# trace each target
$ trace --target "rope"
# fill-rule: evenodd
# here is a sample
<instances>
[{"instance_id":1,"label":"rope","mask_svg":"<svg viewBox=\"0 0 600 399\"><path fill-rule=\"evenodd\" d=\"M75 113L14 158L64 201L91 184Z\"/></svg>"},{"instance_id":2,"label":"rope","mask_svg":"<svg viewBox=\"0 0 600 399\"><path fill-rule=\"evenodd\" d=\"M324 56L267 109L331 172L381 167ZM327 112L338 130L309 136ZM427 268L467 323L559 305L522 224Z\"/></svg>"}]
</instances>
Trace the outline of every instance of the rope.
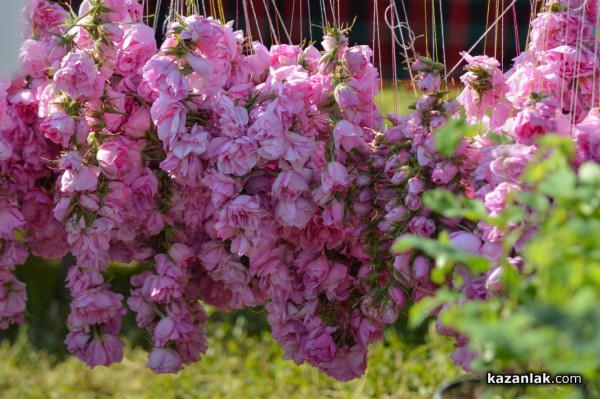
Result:
<instances>
[{"instance_id":1,"label":"rope","mask_svg":"<svg viewBox=\"0 0 600 399\"><path fill-rule=\"evenodd\" d=\"M310 0L307 0L307 6L309 22L309 33L310 41L313 42L312 27L311 9L310 6Z\"/></svg>"},{"instance_id":2,"label":"rope","mask_svg":"<svg viewBox=\"0 0 600 399\"><path fill-rule=\"evenodd\" d=\"M444 26L444 20L443 13L442 0L438 0L439 4L439 12L441 24L441 34L443 46L442 44L442 50L444 69L444 77L446 84L446 91L447 89L447 67L445 39Z\"/></svg>"},{"instance_id":3,"label":"rope","mask_svg":"<svg viewBox=\"0 0 600 399\"><path fill-rule=\"evenodd\" d=\"M388 11L391 11L392 17L400 21L399 14L394 0L390 0L390 4L386 9L384 13L384 17L386 24L392 33L394 41L402 48L404 54L405 62L410 65L410 57L407 50L411 49L413 53L413 56L416 56L414 46L415 36L408 24L408 19L406 22L398 22L396 26L388 20ZM419 96L418 95L416 88L413 72L409 67L408 69L410 79L415 97ZM406 44L404 33L402 28L406 28L408 36L409 36L410 44ZM395 29L399 29L400 35L400 41L396 35Z\"/></svg>"},{"instance_id":4,"label":"rope","mask_svg":"<svg viewBox=\"0 0 600 399\"><path fill-rule=\"evenodd\" d=\"M483 34L475 43L466 53L470 53L486 36L497 23L498 23L499 19L496 19L496 20ZM518 0L513 0L510 5L506 8L500 16L501 17L505 15L516 2ZM465 59L462 59L450 70L449 75L450 75L461 65L464 60Z\"/></svg>"},{"instance_id":5,"label":"rope","mask_svg":"<svg viewBox=\"0 0 600 399\"><path fill-rule=\"evenodd\" d=\"M289 44L292 44L292 40L291 37L286 28L285 23L281 15L275 2L275 0L271 0L271 1L273 5L277 16L278 16L284 31L288 39Z\"/></svg>"},{"instance_id":6,"label":"rope","mask_svg":"<svg viewBox=\"0 0 600 399\"><path fill-rule=\"evenodd\" d=\"M600 2L598 2L597 7L598 7L595 26L596 26L596 37L594 49L595 60L598 60L599 49L600 33ZM591 100L592 108L596 103L596 98L595 100L596 92L596 78L598 74L594 72L592 83L592 102ZM600 93L600 80L599 82L598 90ZM600 95L599 100L598 107L600 107Z\"/></svg>"},{"instance_id":7,"label":"rope","mask_svg":"<svg viewBox=\"0 0 600 399\"><path fill-rule=\"evenodd\" d=\"M260 42L264 44L261 31L257 16L256 11L254 6L254 2L251 0L250 1L250 3L254 18L258 33ZM246 0L244 0L244 3L246 3Z\"/></svg>"}]
</instances>

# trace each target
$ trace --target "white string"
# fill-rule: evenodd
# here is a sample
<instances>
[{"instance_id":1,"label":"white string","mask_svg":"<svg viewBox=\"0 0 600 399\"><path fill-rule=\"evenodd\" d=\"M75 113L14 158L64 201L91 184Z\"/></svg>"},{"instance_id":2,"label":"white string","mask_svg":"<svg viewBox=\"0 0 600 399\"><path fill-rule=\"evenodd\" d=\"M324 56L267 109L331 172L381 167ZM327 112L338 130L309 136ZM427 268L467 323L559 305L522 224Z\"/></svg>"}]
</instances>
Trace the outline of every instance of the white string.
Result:
<instances>
[{"instance_id":1,"label":"white string","mask_svg":"<svg viewBox=\"0 0 600 399\"><path fill-rule=\"evenodd\" d=\"M270 31L271 29L271 34L274 40L276 45L279 45L279 41L272 21L271 18L268 6L266 2L266 0L263 0L263 6L264 4L266 14L268 19L269 25ZM250 0L251 5L254 1Z\"/></svg>"},{"instance_id":2,"label":"white string","mask_svg":"<svg viewBox=\"0 0 600 399\"><path fill-rule=\"evenodd\" d=\"M444 24L443 9L442 4L442 0L438 0L439 8L440 21L440 25L442 41L442 52L444 68L444 78L447 83L447 72L446 51L445 47L446 41L445 42Z\"/></svg>"},{"instance_id":3,"label":"white string","mask_svg":"<svg viewBox=\"0 0 600 399\"><path fill-rule=\"evenodd\" d=\"M291 17L290 28L290 36L293 36L294 25L295 17L295 12L296 0L293 0L292 7ZM302 11L300 7L300 20L302 17ZM300 34L302 37L302 32ZM290 43L291 45L291 41L290 39Z\"/></svg>"},{"instance_id":4,"label":"white string","mask_svg":"<svg viewBox=\"0 0 600 399\"><path fill-rule=\"evenodd\" d=\"M513 0L511 3L502 13L490 26L484 33L472 46L466 53L470 53L485 37L498 22L510 9L516 2L518 0ZM464 60L465 59L461 59L450 71L447 75L450 75L461 65Z\"/></svg>"},{"instance_id":5,"label":"white string","mask_svg":"<svg viewBox=\"0 0 600 399\"><path fill-rule=\"evenodd\" d=\"M263 43L264 43L262 37L260 26L259 22L258 21L257 14L255 10L254 3L252 0L250 0L250 3L254 18L258 33L260 42ZM247 0L243 0L245 1Z\"/></svg>"},{"instance_id":6,"label":"white string","mask_svg":"<svg viewBox=\"0 0 600 399\"><path fill-rule=\"evenodd\" d=\"M155 12L155 17L153 23L153 30L156 31L157 31L158 27L159 13L160 13L162 0L158 0L156 1Z\"/></svg>"},{"instance_id":7,"label":"white string","mask_svg":"<svg viewBox=\"0 0 600 399\"><path fill-rule=\"evenodd\" d=\"M374 0L375 8L375 22L377 34L377 39L378 61L378 65L380 74L383 74L382 60L381 51L381 39L380 35L379 14L379 9L378 0ZM383 80L379 79L380 92L382 103L383 101Z\"/></svg>"},{"instance_id":8,"label":"white string","mask_svg":"<svg viewBox=\"0 0 600 399\"><path fill-rule=\"evenodd\" d=\"M572 117L576 117L577 110L577 106L576 95L579 90L579 76L581 69L581 60L583 45L582 40L579 40L576 46L577 50L576 67L576 76L577 76L574 90L572 90L571 97ZM580 19L579 37L583 39L584 29L584 25L585 15L584 13ZM581 7L578 9L583 10L586 5L587 7L588 0L585 0ZM571 132L574 126L571 125ZM575 122L576 122L576 119L571 119Z\"/></svg>"},{"instance_id":9,"label":"white string","mask_svg":"<svg viewBox=\"0 0 600 399\"><path fill-rule=\"evenodd\" d=\"M327 26L328 22L327 11L325 3L325 0L321 0L321 6L322 22L322 26L325 27Z\"/></svg>"},{"instance_id":10,"label":"white string","mask_svg":"<svg viewBox=\"0 0 600 399\"><path fill-rule=\"evenodd\" d=\"M599 61L598 60L599 45L600 37L600 1L597 4L597 13L595 27L596 25L596 33L594 55L595 62ZM591 107L594 108L596 107L596 78L599 73L594 73L592 83L592 96ZM600 83L597 90L600 91Z\"/></svg>"},{"instance_id":11,"label":"white string","mask_svg":"<svg viewBox=\"0 0 600 399\"><path fill-rule=\"evenodd\" d=\"M561 97L560 102L561 108L560 106L561 113L564 108L565 86L566 82L565 79L562 79L561 84L561 91L560 89ZM567 6L566 15L570 15L571 10L570 3L570 1ZM566 64L567 60L564 56L562 67L563 72L566 68ZM568 32L568 27L565 27L565 31L563 34L565 38L569 33ZM570 107L572 107L572 104L570 104Z\"/></svg>"},{"instance_id":12,"label":"white string","mask_svg":"<svg viewBox=\"0 0 600 399\"><path fill-rule=\"evenodd\" d=\"M271 0L271 1L273 5L277 16L278 16L284 31L288 39L289 44L292 44L292 40L290 35L287 30L286 25L281 15L275 2L275 0Z\"/></svg>"},{"instance_id":13,"label":"white string","mask_svg":"<svg viewBox=\"0 0 600 399\"><path fill-rule=\"evenodd\" d=\"M206 11L205 0L202 0L202 3L203 15L206 16Z\"/></svg>"},{"instance_id":14,"label":"white string","mask_svg":"<svg viewBox=\"0 0 600 399\"><path fill-rule=\"evenodd\" d=\"M397 44L401 47L404 53L405 60L409 66L410 64L410 58L408 52L409 48L413 50L413 54L415 53L413 43L414 45L415 36L408 24L408 22L400 22L399 14L394 0L390 0L390 5L386 9L384 14L384 18L386 23L388 27L391 31ZM414 81L414 77L413 72L409 67L408 70L415 97L418 95ZM388 10L391 10L395 15L398 21L397 25L393 26L391 22L388 18ZM406 28L407 30L410 42L410 45L406 44L406 41L404 37L404 33L402 28ZM399 29L400 35L400 41L396 34L395 29Z\"/></svg>"},{"instance_id":15,"label":"white string","mask_svg":"<svg viewBox=\"0 0 600 399\"><path fill-rule=\"evenodd\" d=\"M309 35L311 43L313 41L312 28L312 22L310 4L310 0L307 0L307 4L309 23Z\"/></svg>"},{"instance_id":16,"label":"white string","mask_svg":"<svg viewBox=\"0 0 600 399\"><path fill-rule=\"evenodd\" d=\"M244 15L244 19L246 27L246 35L248 39L252 41L252 37L250 20L247 5L247 0L242 0L242 4ZM250 47L251 43L249 43Z\"/></svg>"}]
</instances>

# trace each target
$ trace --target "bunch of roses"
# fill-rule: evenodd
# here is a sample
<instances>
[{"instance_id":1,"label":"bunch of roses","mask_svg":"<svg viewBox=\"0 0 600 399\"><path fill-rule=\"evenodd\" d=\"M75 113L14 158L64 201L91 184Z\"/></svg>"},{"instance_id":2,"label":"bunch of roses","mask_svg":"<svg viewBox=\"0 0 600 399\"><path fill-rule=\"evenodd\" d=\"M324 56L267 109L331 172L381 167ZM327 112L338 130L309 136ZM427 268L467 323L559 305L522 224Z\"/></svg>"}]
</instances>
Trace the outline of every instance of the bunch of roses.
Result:
<instances>
[{"instance_id":1,"label":"bunch of roses","mask_svg":"<svg viewBox=\"0 0 600 399\"><path fill-rule=\"evenodd\" d=\"M6 328L9 324L22 322L26 298L25 286L12 274L16 265L24 263L29 253L46 258L61 258L68 250L62 226L52 217L53 199L53 182L55 176L47 160L56 158L60 147L44 139L37 113L40 96L49 68L61 58L60 51L55 51L58 41L55 36L64 33L59 26L67 14L60 6L36 0L30 4L30 8L24 12L33 27L24 43L20 58L20 74L11 81L0 80L0 328Z\"/></svg>"},{"instance_id":2,"label":"bunch of roses","mask_svg":"<svg viewBox=\"0 0 600 399\"><path fill-rule=\"evenodd\" d=\"M311 46L277 45L269 51L259 43L251 43L240 33L210 18L191 16L172 24L160 52L144 66L144 83L155 92L152 116L166 155L160 166L174 181L178 204L172 209L184 243L195 252L189 283L203 301L224 310L266 304L274 336L283 346L287 357L298 363L306 361L339 379L348 380L364 373L367 346L380 337L383 324L367 311L356 307L364 293L360 283L368 259L359 238L369 207L368 196L359 197L358 176L368 172L363 161L373 137L368 128L378 127L382 120L373 102L379 76L369 60L372 52L365 46L349 47L343 30L330 29L323 43L324 55ZM158 306L147 286L147 278L173 287L180 283L158 270L134 280L145 305L167 307L168 299ZM161 321L153 315L153 321L138 319L156 335ZM181 333L174 332L156 346L167 345ZM161 371L176 371L181 363L174 350L175 367Z\"/></svg>"},{"instance_id":3,"label":"bunch of roses","mask_svg":"<svg viewBox=\"0 0 600 399\"><path fill-rule=\"evenodd\" d=\"M453 100L444 100L445 93L441 92L441 71L443 66L420 56L411 63L411 68L416 74L416 85L423 95L415 103L415 111L408 115L387 115L392 125L379 135L374 153L369 161L372 180L370 184L374 193L374 206L370 217L372 224L364 239L368 246L371 260L371 295L367 301L378 305L380 317L385 323L394 323L399 311L409 300L414 303L426 296L432 295L438 287L429 278L433 260L416 249L397 254L390 254L391 243L398 237L405 234L412 234L427 238L435 238L441 230L450 230L450 240L456 245L468 250L481 245L480 239L469 232L472 227L467 220L445 218L433 212L422 202L422 196L430 190L443 188L459 195L471 195L470 179L478 154L478 149L469 146L467 141L462 140L453 156L447 157L438 152L435 142L436 132L447 123L448 119L458 117L459 105ZM461 353L457 352L452 357L460 362ZM464 289L468 290L471 284L467 280Z\"/></svg>"},{"instance_id":4,"label":"bunch of roses","mask_svg":"<svg viewBox=\"0 0 600 399\"><path fill-rule=\"evenodd\" d=\"M143 261L153 254L156 237L163 229L163 218L158 209L162 197L158 195L159 181L142 151L152 143L150 112L141 85L140 69L156 50L154 31L141 22L141 6L136 0L90 1L83 2L78 16L68 17L63 23L69 29L44 48L43 43L25 42L21 52L29 78L43 70L38 86L39 140L46 140L61 149L57 168L60 173L55 186L55 204L52 215L64 225L69 250L75 255L77 262L69 271L67 285L73 297L68 322L71 330L65 341L70 352L90 365L108 365L122 358L124 345L117 336L125 310L122 303L122 296L111 292L102 275L110 260L128 262L132 260Z\"/></svg>"},{"instance_id":5,"label":"bunch of roses","mask_svg":"<svg viewBox=\"0 0 600 399\"><path fill-rule=\"evenodd\" d=\"M515 66L504 75L499 68L500 64L495 59L483 56L472 57L464 54L468 63L467 72L461 79L466 85L458 99L469 115L483 120L488 129L477 139L481 152L479 162L473 174L473 184L477 197L483 201L492 216L505 208L507 198L512 193L526 189L520 181L521 175L536 151L535 138L550 132L574 138L579 147L577 163L587 160L599 161L595 143L599 134L598 125L598 112L591 99L600 100L600 72L596 67L600 61L599 40L593 36L594 26L598 18L597 1L550 0L532 23L529 47L516 58ZM488 247L482 254L492 260L497 260L501 253L502 234L490 226L479 225L479 233ZM517 252L525 241L520 241L515 248ZM498 137L502 138L503 144L498 144ZM532 231L525 234L525 238L531 236ZM482 116L488 112L492 117Z\"/></svg>"},{"instance_id":6,"label":"bunch of roses","mask_svg":"<svg viewBox=\"0 0 600 399\"><path fill-rule=\"evenodd\" d=\"M468 72L460 78L466 87L457 99L464 108L469 122L483 122L487 129L472 144L480 149L476 168L472 174L472 184L476 197L484 202L488 212L492 217L502 211L513 194L528 189L522 182L521 175L537 150L536 137L549 133L555 133L573 138L578 145L577 164L587 160L600 161L597 143L600 137L600 118L595 102L600 100L600 72L597 67L600 61L599 42L594 36L594 28L598 23L598 2L594 0L549 0L533 21L528 48L516 58L514 66L505 74L499 69L500 63L492 57L463 55L468 64L465 68ZM476 255L481 255L497 263L503 255L503 233L493 226L481 222L471 235L472 245L463 248ZM468 299L484 300L500 288L498 283L501 269L495 267L482 276L472 276L463 270L466 281L471 283L466 291ZM522 247L535 233L535 226L529 226L515 245L513 253L509 254L509 262L519 271L522 267L522 261L518 254ZM466 349L467 337L457 336L458 362L467 368L474 355ZM454 332L439 326L444 333L456 336Z\"/></svg>"}]
</instances>

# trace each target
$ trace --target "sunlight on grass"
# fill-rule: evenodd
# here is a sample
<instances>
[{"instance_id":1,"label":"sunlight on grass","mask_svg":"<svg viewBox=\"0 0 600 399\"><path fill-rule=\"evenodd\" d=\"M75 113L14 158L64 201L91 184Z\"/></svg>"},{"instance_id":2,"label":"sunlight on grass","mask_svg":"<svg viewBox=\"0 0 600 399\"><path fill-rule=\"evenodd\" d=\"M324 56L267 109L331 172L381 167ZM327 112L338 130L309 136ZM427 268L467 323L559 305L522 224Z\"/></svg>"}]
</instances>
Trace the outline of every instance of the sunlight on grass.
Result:
<instances>
[{"instance_id":1,"label":"sunlight on grass","mask_svg":"<svg viewBox=\"0 0 600 399\"><path fill-rule=\"evenodd\" d=\"M209 348L203 360L176 375L155 375L145 367L146 352L138 348L126 347L126 356L122 363L107 368L101 367L90 369L72 357L60 362L51 355L36 350L28 343L24 329L20 333L17 342L10 347L5 340L0 347L0 390L6 398L234 398L271 398L276 397L301 398L430 398L436 386L461 374L447 356L452 349L450 341L432 332L431 344L409 348L393 330L387 330L383 341L372 346L367 373L363 378L347 383L338 382L322 374L308 365L296 366L293 362L282 359L283 352L266 331L258 337L247 336L244 329L224 323L215 327L209 334Z\"/></svg>"}]
</instances>

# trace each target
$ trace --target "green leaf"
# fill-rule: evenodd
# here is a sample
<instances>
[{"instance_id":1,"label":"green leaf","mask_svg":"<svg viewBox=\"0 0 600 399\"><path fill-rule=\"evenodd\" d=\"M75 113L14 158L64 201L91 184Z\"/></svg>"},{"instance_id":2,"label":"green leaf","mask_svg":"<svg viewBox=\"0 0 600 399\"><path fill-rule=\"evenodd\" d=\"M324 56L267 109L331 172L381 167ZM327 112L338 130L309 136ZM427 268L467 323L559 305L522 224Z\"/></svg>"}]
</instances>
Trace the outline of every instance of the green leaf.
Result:
<instances>
[{"instance_id":1,"label":"green leaf","mask_svg":"<svg viewBox=\"0 0 600 399\"><path fill-rule=\"evenodd\" d=\"M437 291L435 296L423 298L412 306L409 312L409 328L414 329L420 326L424 321L435 309L444 304L457 300L460 296L460 294L446 289L441 289Z\"/></svg>"},{"instance_id":2,"label":"green leaf","mask_svg":"<svg viewBox=\"0 0 600 399\"><path fill-rule=\"evenodd\" d=\"M447 124L439 129L438 130L435 135L435 144L438 151L445 157L450 157L454 155L459 144L464 138L473 137L478 134L482 130L480 125L469 125L462 119L450 119Z\"/></svg>"},{"instance_id":3,"label":"green leaf","mask_svg":"<svg viewBox=\"0 0 600 399\"><path fill-rule=\"evenodd\" d=\"M487 213L485 206L481 201L471 199L461 196L457 196L448 190L442 189L436 189L426 192L423 196L423 200L425 204L434 211L442 214L447 217L460 217L475 221L480 221L486 219Z\"/></svg>"},{"instance_id":4,"label":"green leaf","mask_svg":"<svg viewBox=\"0 0 600 399\"><path fill-rule=\"evenodd\" d=\"M586 185L594 186L596 187L600 186L600 165L593 162L586 162L580 166L578 173L580 182Z\"/></svg>"},{"instance_id":5,"label":"green leaf","mask_svg":"<svg viewBox=\"0 0 600 399\"><path fill-rule=\"evenodd\" d=\"M575 173L569 168L561 168L548 176L540 183L539 187L542 192L553 197L566 198L571 198L575 195L576 178Z\"/></svg>"},{"instance_id":6,"label":"green leaf","mask_svg":"<svg viewBox=\"0 0 600 399\"><path fill-rule=\"evenodd\" d=\"M449 243L445 243L435 240L413 235L405 235L396 240L393 246L393 251L398 252L402 252L411 249L418 249L424 252L429 256L436 259L436 267L446 272L456 263L464 264L470 268L475 273L488 271L490 266L490 261L485 258L473 255Z\"/></svg>"}]
</instances>

